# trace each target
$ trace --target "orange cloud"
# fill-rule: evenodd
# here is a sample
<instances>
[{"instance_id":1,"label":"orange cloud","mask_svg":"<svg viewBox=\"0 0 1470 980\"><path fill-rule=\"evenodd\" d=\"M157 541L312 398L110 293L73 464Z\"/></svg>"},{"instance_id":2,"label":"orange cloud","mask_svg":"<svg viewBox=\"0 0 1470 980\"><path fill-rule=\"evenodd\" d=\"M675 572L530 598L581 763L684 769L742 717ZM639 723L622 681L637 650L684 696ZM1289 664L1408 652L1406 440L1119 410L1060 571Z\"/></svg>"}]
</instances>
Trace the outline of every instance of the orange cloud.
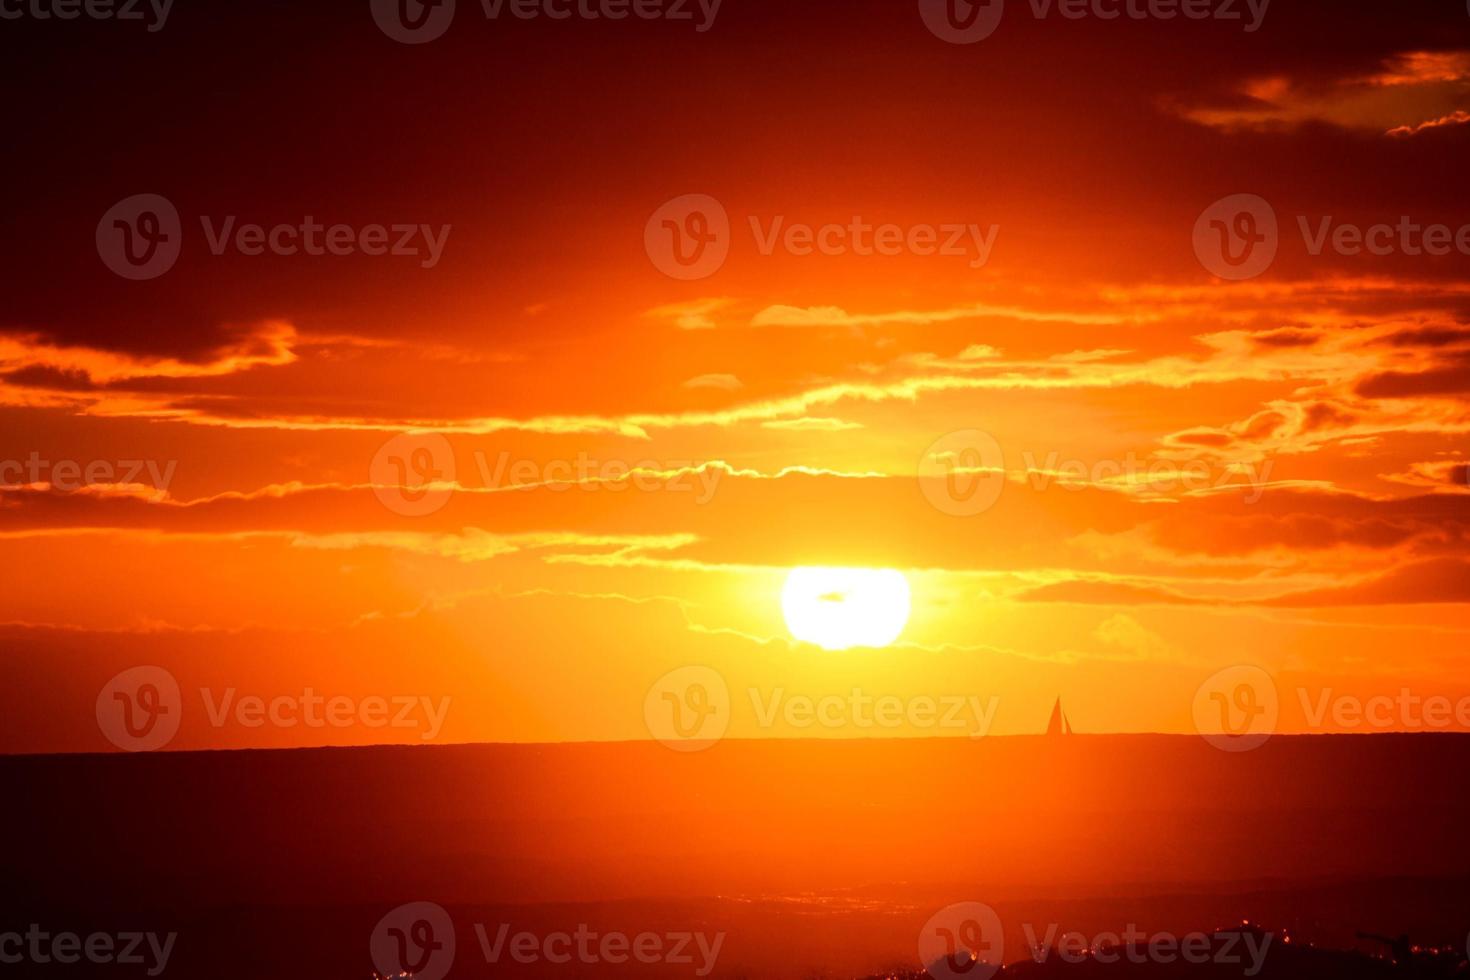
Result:
<instances>
[{"instance_id":1,"label":"orange cloud","mask_svg":"<svg viewBox=\"0 0 1470 980\"><path fill-rule=\"evenodd\" d=\"M1345 129L1405 136L1466 121L1465 107L1470 104L1470 51L1410 51L1387 58L1376 71L1334 78L1295 78L1279 75L1247 80L1240 87L1238 97L1223 105L1177 107L1176 112L1195 123L1227 131L1293 129L1308 123L1325 123Z\"/></svg>"},{"instance_id":2,"label":"orange cloud","mask_svg":"<svg viewBox=\"0 0 1470 980\"><path fill-rule=\"evenodd\" d=\"M232 374L258 367L281 366L295 361L296 330L291 324L267 321L244 331L238 339L211 350L206 357L194 361L122 353L94 348L53 344L34 334L13 334L0 337L0 373L49 371L64 379L73 379L71 387L82 387L82 379L93 385L107 385L147 378L205 378Z\"/></svg>"}]
</instances>

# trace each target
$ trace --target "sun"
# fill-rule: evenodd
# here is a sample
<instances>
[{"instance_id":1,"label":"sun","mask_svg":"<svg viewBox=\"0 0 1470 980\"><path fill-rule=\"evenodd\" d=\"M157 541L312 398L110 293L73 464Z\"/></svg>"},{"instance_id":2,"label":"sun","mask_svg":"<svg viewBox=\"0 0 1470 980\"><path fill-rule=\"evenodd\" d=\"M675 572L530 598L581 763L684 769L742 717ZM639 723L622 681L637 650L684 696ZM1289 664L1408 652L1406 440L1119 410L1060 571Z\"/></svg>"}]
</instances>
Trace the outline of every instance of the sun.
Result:
<instances>
[{"instance_id":1,"label":"sun","mask_svg":"<svg viewBox=\"0 0 1470 980\"><path fill-rule=\"evenodd\" d=\"M793 637L829 650L843 650L855 647L885 647L895 641L904 629L910 614L911 601L908 581L901 572L889 569L814 567L796 567L788 574L782 592L782 609L787 626Z\"/></svg>"}]
</instances>

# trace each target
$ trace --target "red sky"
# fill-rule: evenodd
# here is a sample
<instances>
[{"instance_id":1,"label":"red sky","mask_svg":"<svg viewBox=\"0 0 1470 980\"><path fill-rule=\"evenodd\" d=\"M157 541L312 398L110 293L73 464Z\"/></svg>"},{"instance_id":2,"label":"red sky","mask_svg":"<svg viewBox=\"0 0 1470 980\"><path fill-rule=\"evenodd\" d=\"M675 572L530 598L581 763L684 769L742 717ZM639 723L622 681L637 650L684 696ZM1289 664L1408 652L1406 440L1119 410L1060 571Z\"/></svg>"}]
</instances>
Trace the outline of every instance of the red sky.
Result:
<instances>
[{"instance_id":1,"label":"red sky","mask_svg":"<svg viewBox=\"0 0 1470 980\"><path fill-rule=\"evenodd\" d=\"M93 704L109 677L136 665L160 665L180 681L187 711L174 748L419 740L419 732L208 724L199 692L451 698L443 741L648 738L644 695L667 670L710 666L735 692L730 735L870 734L761 725L747 692L998 697L994 733L1035 732L1059 694L1082 731L1192 731L1195 693L1221 668L1255 664L1276 677L1283 730L1335 730L1307 716L1319 693L1467 698L1470 249L1419 255L1395 233L1385 255L1311 245L1324 226L1469 225L1470 17L1454 3L1271 5L1254 32L1228 21L1041 18L1014 0L993 37L959 46L931 35L913 3L792 4L725 0L713 22L489 19L464 0L444 37L413 46L386 38L362 3L179 6L160 31L118 22L16 22L27 43L0 71L15 99L3 111L16 172L6 187L0 306L0 422L7 437L0 495L0 591L7 751L105 750ZM781 616L781 584L794 565L898 568L910 582L913 612L894 646L835 653L794 642ZM427 225L443 252L406 255L211 254L207 233L233 216L237 225ZM762 254L769 228L854 222L980 229L986 254ZM118 277L98 256L97 224L118 202L144 192L163 196L180 214L180 259L153 280ZM1192 231L1213 202L1241 193L1268 201L1279 225L1275 262L1249 280L1216 279L1198 256ZM644 228L660 206L689 193L714 197L729 218L728 258L706 278L676 280L649 259ZM1007 478L995 506L967 517L934 505L917 476L939 439L971 429L992 436ZM395 505L389 458L429 447L442 481L426 507Z\"/></svg>"}]
</instances>

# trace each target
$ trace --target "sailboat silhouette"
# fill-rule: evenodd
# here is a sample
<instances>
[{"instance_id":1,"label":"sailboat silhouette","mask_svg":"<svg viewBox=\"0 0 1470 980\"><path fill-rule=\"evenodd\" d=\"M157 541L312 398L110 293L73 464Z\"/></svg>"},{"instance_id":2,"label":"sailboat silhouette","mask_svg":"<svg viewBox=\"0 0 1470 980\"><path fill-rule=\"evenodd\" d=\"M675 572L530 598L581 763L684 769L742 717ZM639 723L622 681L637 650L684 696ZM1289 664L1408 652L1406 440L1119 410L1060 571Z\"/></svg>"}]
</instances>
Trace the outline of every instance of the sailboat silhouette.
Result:
<instances>
[{"instance_id":1,"label":"sailboat silhouette","mask_svg":"<svg viewBox=\"0 0 1470 980\"><path fill-rule=\"evenodd\" d=\"M1059 696L1055 703L1048 726L1046 734L1050 736L1058 736L1069 735L1073 733L1070 725L1062 708Z\"/></svg>"}]
</instances>

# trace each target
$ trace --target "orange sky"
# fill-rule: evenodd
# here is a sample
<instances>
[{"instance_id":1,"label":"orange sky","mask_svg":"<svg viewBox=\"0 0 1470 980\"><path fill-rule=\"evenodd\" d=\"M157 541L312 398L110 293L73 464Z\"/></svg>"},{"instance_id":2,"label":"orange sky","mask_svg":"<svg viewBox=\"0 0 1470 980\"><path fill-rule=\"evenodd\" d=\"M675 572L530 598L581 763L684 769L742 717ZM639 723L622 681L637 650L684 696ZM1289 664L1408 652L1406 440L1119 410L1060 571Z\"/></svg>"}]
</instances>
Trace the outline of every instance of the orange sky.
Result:
<instances>
[{"instance_id":1,"label":"orange sky","mask_svg":"<svg viewBox=\"0 0 1470 980\"><path fill-rule=\"evenodd\" d=\"M184 725L170 748L421 741L420 729L210 724L201 693L450 698L439 741L648 738L644 696L664 673L689 664L715 669L733 692L729 735L871 735L871 727L762 724L757 704L797 694L996 699L991 734L1037 732L1059 694L1079 731L1192 731L1195 694L1222 667L1257 664L1276 677L1282 731L1377 730L1309 718L1320 694L1470 698L1469 453L1470 255L1312 251L1322 223L1470 225L1463 170L1470 131L1470 46L1463 17L1412 2L1390 31L1346 13L1326 33L1298 11L1272 9L1257 33L1221 24L1039 21L1020 11L980 45L944 44L908 4L831 14L729 0L715 25L480 22L473 9L431 45L396 45L361 10L302 12L267 73L223 39L246 27L218 11L121 44L96 25L32 27L39 46L81 44L104 73L151 47L136 73L149 107L123 122L76 79L37 56L10 69L92 127L19 106L10 128L29 152L35 186L8 189L10 287L0 299L0 421L7 436L0 496L0 588L7 751L106 750L93 705L108 678L138 664L164 667L184 689ZM779 607L784 574L798 564L896 568L910 581L913 615L896 645L830 653L791 641ZM233 214L239 223L446 226L441 257L211 254L206 232ZM130 282L98 260L96 224L119 200L160 193L181 215L181 258L159 278ZM1279 226L1276 261L1257 277L1222 281L1202 266L1191 232L1207 207L1238 192L1270 202ZM810 254L760 241L780 225L960 226L991 235L984 262L966 230L961 254ZM685 194L709 194L728 215L727 258L705 278L676 280L644 248L650 215ZM918 477L937 441L972 429L989 434L1006 475L994 505L969 516L935 504ZM398 493L392 467L419 450L439 477L425 504ZM208 50L218 62L210 92L168 84ZM875 734L952 734L907 724Z\"/></svg>"}]
</instances>

